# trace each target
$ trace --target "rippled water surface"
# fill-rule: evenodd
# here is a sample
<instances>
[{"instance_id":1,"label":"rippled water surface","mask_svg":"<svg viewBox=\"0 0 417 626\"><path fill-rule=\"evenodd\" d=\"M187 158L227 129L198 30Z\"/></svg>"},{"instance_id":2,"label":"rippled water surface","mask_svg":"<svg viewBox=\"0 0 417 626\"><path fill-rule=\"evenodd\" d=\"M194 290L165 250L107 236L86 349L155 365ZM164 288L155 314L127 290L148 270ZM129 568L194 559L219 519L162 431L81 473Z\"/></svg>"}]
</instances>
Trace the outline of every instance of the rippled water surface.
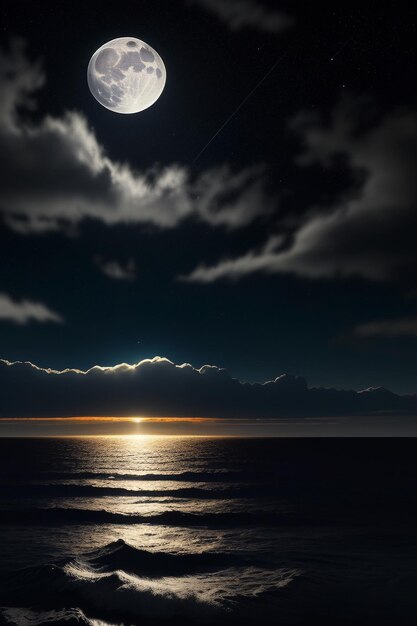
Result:
<instances>
[{"instance_id":1,"label":"rippled water surface","mask_svg":"<svg viewBox=\"0 0 417 626\"><path fill-rule=\"evenodd\" d=\"M417 605L416 479L417 475L416 444L414 439L217 439L136 438L0 440L0 589L1 623L18 624L275 624L413 624Z\"/></svg>"}]
</instances>

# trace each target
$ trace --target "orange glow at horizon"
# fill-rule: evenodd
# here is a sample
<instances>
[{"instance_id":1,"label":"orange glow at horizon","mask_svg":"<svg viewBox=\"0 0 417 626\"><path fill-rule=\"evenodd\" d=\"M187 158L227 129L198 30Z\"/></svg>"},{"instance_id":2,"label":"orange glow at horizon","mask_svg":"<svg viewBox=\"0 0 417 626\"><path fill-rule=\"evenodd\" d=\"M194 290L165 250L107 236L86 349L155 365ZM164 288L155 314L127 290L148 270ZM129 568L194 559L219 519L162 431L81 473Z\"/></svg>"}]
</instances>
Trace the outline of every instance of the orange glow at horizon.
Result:
<instances>
[{"instance_id":1,"label":"orange glow at horizon","mask_svg":"<svg viewBox=\"0 0 417 626\"><path fill-rule=\"evenodd\" d=\"M105 416L39 417L0 418L0 437L127 437L144 438L152 436L163 437L167 436L192 437L252 436L261 428L267 429L262 434L271 432L271 419L268 424L258 420L254 421L246 418L237 418L229 419L218 417L153 417L136 415L121 417Z\"/></svg>"},{"instance_id":2,"label":"orange glow at horizon","mask_svg":"<svg viewBox=\"0 0 417 626\"><path fill-rule=\"evenodd\" d=\"M149 422L190 422L194 423L205 422L211 422L222 421L221 418L186 417L141 417L137 416L133 417L96 417L80 416L78 417L29 417L9 418L1 417L0 422L7 421L7 422L14 421L30 421L63 422L67 423L92 422L92 423L99 422L136 423Z\"/></svg>"}]
</instances>

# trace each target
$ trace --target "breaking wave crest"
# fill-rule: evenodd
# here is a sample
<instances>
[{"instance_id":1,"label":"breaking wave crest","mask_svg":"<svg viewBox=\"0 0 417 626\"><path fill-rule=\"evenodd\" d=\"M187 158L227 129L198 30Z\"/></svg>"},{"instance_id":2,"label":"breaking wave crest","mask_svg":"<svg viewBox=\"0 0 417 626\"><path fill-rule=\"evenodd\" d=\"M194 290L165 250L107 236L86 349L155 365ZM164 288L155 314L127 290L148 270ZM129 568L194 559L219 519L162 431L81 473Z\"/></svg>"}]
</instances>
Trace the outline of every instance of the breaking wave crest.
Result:
<instances>
[{"instance_id":1,"label":"breaking wave crest","mask_svg":"<svg viewBox=\"0 0 417 626\"><path fill-rule=\"evenodd\" d=\"M29 626L43 626L47 624L71 626L78 626L82 625L93 626L116 626L116 624L97 619L88 618L80 608L59 610L37 611L32 609L17 607L9 607L1 610L1 616L6 624L22 625Z\"/></svg>"},{"instance_id":2,"label":"breaking wave crest","mask_svg":"<svg viewBox=\"0 0 417 626\"><path fill-rule=\"evenodd\" d=\"M3 622L10 623L39 625L44 623L87 624L94 626L116 623L150 623L146 620L163 620L157 623L171 623L184 619L186 624L193 623L197 619L203 623L209 623L225 614L232 618L236 607L236 599L248 601L263 594L276 594L287 587L301 573L293 569L265 569L246 562L245 558L217 553L176 555L168 553L153 553L137 549L119 540L94 551L59 563L23 569L1 582L0 603L9 607L2 609ZM22 600L32 609L15 608L21 606ZM106 616L106 622L101 621L101 615ZM254 589L254 580L259 581ZM71 606L77 609L63 609ZM52 597L54 606L50 606Z\"/></svg>"}]
</instances>

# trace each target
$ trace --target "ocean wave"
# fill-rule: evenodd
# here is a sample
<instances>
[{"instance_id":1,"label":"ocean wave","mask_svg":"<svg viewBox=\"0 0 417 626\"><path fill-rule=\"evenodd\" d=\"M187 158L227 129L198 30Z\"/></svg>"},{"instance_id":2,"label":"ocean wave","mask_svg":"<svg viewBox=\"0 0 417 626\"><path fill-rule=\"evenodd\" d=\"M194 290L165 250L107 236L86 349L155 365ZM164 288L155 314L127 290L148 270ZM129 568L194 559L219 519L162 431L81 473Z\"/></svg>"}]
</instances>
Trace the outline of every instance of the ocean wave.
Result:
<instances>
[{"instance_id":1,"label":"ocean wave","mask_svg":"<svg viewBox=\"0 0 417 626\"><path fill-rule=\"evenodd\" d=\"M37 484L0 486L0 497L10 499L41 497L59 498L76 497L86 497L90 498L111 496L160 497L165 497L186 499L205 500L231 498L257 498L269 496L269 487L255 486L245 486L234 488L210 489L206 488L192 487L173 489L129 489L117 487L63 484Z\"/></svg>"},{"instance_id":2,"label":"ocean wave","mask_svg":"<svg viewBox=\"0 0 417 626\"><path fill-rule=\"evenodd\" d=\"M285 513L280 513L265 511L212 513L197 514L178 511L167 511L153 515L128 514L113 512L102 509L98 510L86 509L51 507L53 508L30 508L19 510L1 510L0 524L35 525L75 524L103 524L136 525L142 524L168 526L189 527L228 528L267 526L310 526L323 523L320 519L291 512ZM324 522L330 523L329 519Z\"/></svg>"},{"instance_id":3,"label":"ocean wave","mask_svg":"<svg viewBox=\"0 0 417 626\"><path fill-rule=\"evenodd\" d=\"M126 572L148 577L180 575L248 564L248 558L242 555L223 553L213 553L209 552L197 553L178 554L155 552L151 552L133 547L122 540L118 540L83 556L82 561L97 570L106 572L116 570L122 570Z\"/></svg>"},{"instance_id":4,"label":"ocean wave","mask_svg":"<svg viewBox=\"0 0 417 626\"><path fill-rule=\"evenodd\" d=\"M109 472L73 471L75 472L55 472L33 473L31 478L43 480L85 480L83 479L126 481L130 480L135 481L168 481L191 482L235 482L247 480L253 480L262 477L266 478L267 475L245 471L221 470L213 470L209 471L188 471L173 473L131 473Z\"/></svg>"},{"instance_id":5,"label":"ocean wave","mask_svg":"<svg viewBox=\"0 0 417 626\"><path fill-rule=\"evenodd\" d=\"M116 624L105 621L87 617L81 609L77 608L44 611L40 610L38 611L31 609L19 607L4 607L0 609L0 619L3 618L3 623L21 626L42 626L49 624L71 626L79 626L83 624L89 626L117 626Z\"/></svg>"},{"instance_id":6,"label":"ocean wave","mask_svg":"<svg viewBox=\"0 0 417 626\"><path fill-rule=\"evenodd\" d=\"M126 623L159 623L174 623L174 619L184 618L188 621L178 623L192 624L197 620L202 623L224 622L223 616L236 610L236 600L244 598L249 601L264 594L276 594L283 590L300 575L299 571L284 568L267 570L248 563L238 565L229 555L217 554L174 555L167 553L152 553L136 549L120 540L109 544L98 550L59 563L24 569L8 576L0 585L0 604L21 606L22 600L32 609L3 609L3 617L7 623L28 624L57 623L83 623L97 626L102 615L108 620ZM70 605L79 608L63 611L57 610ZM208 566L210 571L199 573L194 572L203 570ZM92 621L87 615L93 615L97 621Z\"/></svg>"}]
</instances>

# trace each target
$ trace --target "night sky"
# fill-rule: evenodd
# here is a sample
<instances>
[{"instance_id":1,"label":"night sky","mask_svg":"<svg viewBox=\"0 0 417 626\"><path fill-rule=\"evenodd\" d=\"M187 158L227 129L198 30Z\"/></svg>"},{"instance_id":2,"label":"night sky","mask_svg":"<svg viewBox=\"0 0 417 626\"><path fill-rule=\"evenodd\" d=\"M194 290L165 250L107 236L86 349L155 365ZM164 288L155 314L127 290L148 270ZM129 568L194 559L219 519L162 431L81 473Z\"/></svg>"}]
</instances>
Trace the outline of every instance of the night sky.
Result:
<instances>
[{"instance_id":1,"label":"night sky","mask_svg":"<svg viewBox=\"0 0 417 626\"><path fill-rule=\"evenodd\" d=\"M417 393L416 184L417 145L415 13L396 2L389 10L378 4L234 1L229 12L217 0L129 2L123 4L4 1L1 13L0 100L1 215L0 230L0 357L9 361L29 361L44 368L62 369L133 363L160 355L175 363L214 364L241 381L262 382L286 373L307 378L308 385L358 390L381 385L397 393ZM88 89L85 72L91 55L105 42L119 36L136 36L157 49L167 68L167 84L159 100L149 109L134 115L117 115L99 105Z\"/></svg>"}]
</instances>

